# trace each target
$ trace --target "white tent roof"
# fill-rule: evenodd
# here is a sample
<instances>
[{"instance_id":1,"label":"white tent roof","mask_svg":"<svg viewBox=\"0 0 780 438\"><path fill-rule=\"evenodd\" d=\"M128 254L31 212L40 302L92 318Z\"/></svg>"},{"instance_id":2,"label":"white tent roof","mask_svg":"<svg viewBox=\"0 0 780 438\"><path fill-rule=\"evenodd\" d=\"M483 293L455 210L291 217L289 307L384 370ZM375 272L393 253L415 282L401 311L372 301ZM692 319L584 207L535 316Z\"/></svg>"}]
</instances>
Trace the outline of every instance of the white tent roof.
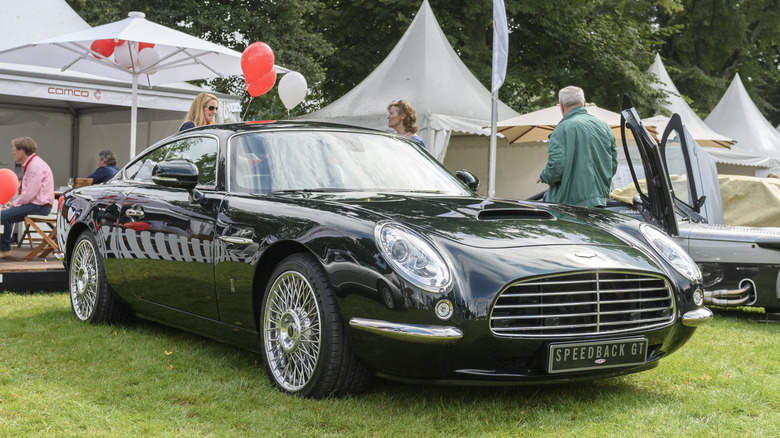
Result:
<instances>
[{"instance_id":1,"label":"white tent roof","mask_svg":"<svg viewBox=\"0 0 780 438\"><path fill-rule=\"evenodd\" d=\"M0 26L4 31L3 37L0 41L0 50L18 46L31 42L67 33L74 32L90 28L89 24L85 21L63 0L31 0L33 1L3 2L3 14L0 14Z\"/></svg>"},{"instance_id":2,"label":"white tent roof","mask_svg":"<svg viewBox=\"0 0 780 438\"><path fill-rule=\"evenodd\" d=\"M735 142L730 138L720 134L711 129L690 107L681 96L681 94L672 81L661 60L660 56L656 54L655 60L648 71L657 75L657 81L652 84L653 88L666 92L668 103L663 106L673 114L676 113L680 115L682 121L693 137L701 146L710 147L729 147ZM663 127L659 127L659 134L663 134Z\"/></svg>"},{"instance_id":3,"label":"white tent roof","mask_svg":"<svg viewBox=\"0 0 780 438\"><path fill-rule=\"evenodd\" d=\"M710 114L706 119L706 123L711 126L718 126L718 130L738 141L733 149L740 152L768 157L780 157L780 134L765 118L758 109L748 94L737 73L734 79L724 95Z\"/></svg>"},{"instance_id":4,"label":"white tent roof","mask_svg":"<svg viewBox=\"0 0 780 438\"><path fill-rule=\"evenodd\" d=\"M0 104L22 107L48 107L84 109L110 106L131 107L129 82L108 79L104 77L52 68L10 63L0 63ZM63 0L36 0L28 2L11 2L4 6L4 14L0 14L0 27L7 32L0 41L0 51L38 41L92 28ZM155 88L139 87L139 107L184 112L188 111L193 97L205 89L183 82L178 82ZM235 96L216 93L225 104L220 107L219 120L236 120L240 112L240 99Z\"/></svg>"},{"instance_id":5,"label":"white tent roof","mask_svg":"<svg viewBox=\"0 0 780 438\"><path fill-rule=\"evenodd\" d=\"M490 135L489 129L491 114L491 94L465 66L447 40L431 10L428 0L424 0L409 28L385 60L363 81L343 96L328 106L301 118L314 120L353 124L387 131L387 105L396 100L409 101L416 110L421 137L428 148L439 160L443 160L450 132L485 135ZM502 120L520 115L499 101L498 106L498 119Z\"/></svg>"}]
</instances>

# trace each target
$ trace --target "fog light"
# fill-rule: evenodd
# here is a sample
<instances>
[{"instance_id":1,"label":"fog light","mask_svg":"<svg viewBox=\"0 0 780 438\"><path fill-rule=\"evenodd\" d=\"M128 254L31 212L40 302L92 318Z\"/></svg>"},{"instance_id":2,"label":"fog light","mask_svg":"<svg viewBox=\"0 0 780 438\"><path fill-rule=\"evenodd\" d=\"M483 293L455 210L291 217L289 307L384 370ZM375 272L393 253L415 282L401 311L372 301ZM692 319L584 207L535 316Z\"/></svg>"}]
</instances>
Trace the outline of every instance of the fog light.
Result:
<instances>
[{"instance_id":1,"label":"fog light","mask_svg":"<svg viewBox=\"0 0 780 438\"><path fill-rule=\"evenodd\" d=\"M445 299L438 302L435 307L435 312L438 318L444 320L448 320L452 316L453 312L453 307L452 303L448 300Z\"/></svg>"},{"instance_id":2,"label":"fog light","mask_svg":"<svg viewBox=\"0 0 780 438\"><path fill-rule=\"evenodd\" d=\"M701 290L702 289L696 289L693 293L692 297L693 301L696 306L701 306L703 303L703 294Z\"/></svg>"}]
</instances>

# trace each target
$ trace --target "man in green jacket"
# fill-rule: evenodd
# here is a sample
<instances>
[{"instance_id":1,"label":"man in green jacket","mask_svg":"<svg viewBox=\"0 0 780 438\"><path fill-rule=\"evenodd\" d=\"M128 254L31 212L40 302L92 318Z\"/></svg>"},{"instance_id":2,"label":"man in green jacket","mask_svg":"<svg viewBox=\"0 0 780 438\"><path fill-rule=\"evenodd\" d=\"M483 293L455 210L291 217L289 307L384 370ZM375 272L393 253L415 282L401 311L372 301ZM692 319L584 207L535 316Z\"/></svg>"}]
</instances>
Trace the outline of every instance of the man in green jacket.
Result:
<instances>
[{"instance_id":1,"label":"man in green jacket","mask_svg":"<svg viewBox=\"0 0 780 438\"><path fill-rule=\"evenodd\" d=\"M615 138L609 125L587 112L585 108L585 99L583 90L579 87L569 86L559 91L559 103L563 118L549 136L548 161L537 182L544 182L550 186L545 198L547 202L577 205L590 207L605 206L608 199L611 180L617 170L617 150Z\"/></svg>"}]
</instances>

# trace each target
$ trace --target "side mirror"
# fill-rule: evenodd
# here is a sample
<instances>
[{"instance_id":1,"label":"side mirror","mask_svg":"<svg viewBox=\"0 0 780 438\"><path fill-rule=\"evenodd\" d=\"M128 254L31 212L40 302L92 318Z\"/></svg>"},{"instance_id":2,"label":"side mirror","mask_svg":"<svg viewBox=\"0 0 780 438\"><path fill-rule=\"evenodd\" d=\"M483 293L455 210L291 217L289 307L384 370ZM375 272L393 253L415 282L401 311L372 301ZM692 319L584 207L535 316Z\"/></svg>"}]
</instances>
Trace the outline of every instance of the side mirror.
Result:
<instances>
[{"instance_id":1,"label":"side mirror","mask_svg":"<svg viewBox=\"0 0 780 438\"><path fill-rule=\"evenodd\" d=\"M154 183L165 187L182 188L192 191L198 183L198 167L189 161L183 160L161 161L155 165L152 171L152 179Z\"/></svg>"},{"instance_id":2,"label":"side mirror","mask_svg":"<svg viewBox=\"0 0 780 438\"><path fill-rule=\"evenodd\" d=\"M464 169L460 169L455 173L456 177L469 187L472 191L476 192L479 186L480 181L476 175L469 171Z\"/></svg>"}]
</instances>

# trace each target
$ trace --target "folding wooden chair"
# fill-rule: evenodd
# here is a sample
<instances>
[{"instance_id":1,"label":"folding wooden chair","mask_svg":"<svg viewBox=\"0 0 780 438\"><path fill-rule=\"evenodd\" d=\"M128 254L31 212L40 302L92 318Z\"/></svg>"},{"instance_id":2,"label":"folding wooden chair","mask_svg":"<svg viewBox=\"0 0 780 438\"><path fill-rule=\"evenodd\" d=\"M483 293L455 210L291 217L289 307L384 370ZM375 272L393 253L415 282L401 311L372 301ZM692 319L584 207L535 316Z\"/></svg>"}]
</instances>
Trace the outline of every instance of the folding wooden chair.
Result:
<instances>
[{"instance_id":1,"label":"folding wooden chair","mask_svg":"<svg viewBox=\"0 0 780 438\"><path fill-rule=\"evenodd\" d=\"M30 260L36 256L43 258L58 248L56 241L56 214L53 213L48 215L29 215L24 218L25 227L17 247L21 247L26 237L31 248L33 248L31 252L24 257L24 260ZM49 230L42 229L43 226L49 227ZM40 238L36 238L34 234L40 235Z\"/></svg>"}]
</instances>

